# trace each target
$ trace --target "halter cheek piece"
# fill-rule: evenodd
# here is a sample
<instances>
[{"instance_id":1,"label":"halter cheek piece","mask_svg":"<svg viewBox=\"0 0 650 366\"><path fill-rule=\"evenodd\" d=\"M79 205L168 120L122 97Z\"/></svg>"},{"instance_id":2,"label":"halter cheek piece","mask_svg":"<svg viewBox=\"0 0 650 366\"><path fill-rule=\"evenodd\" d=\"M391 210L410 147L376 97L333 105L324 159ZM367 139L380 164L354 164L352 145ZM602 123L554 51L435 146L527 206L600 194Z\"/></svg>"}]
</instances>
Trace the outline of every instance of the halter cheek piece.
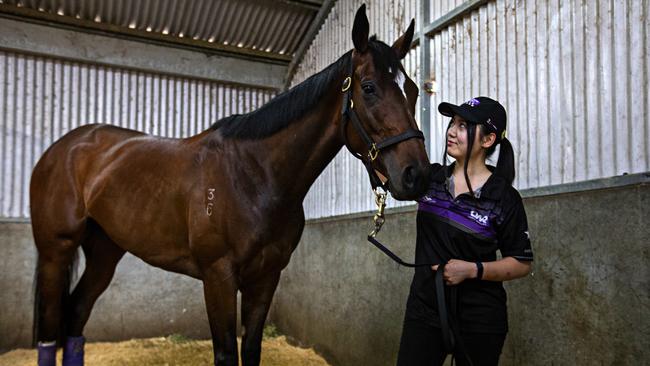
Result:
<instances>
[{"instance_id":1,"label":"halter cheek piece","mask_svg":"<svg viewBox=\"0 0 650 366\"><path fill-rule=\"evenodd\" d=\"M345 145L352 155L362 161L367 170L372 187L375 192L377 187L381 187L384 191L388 192L388 185L381 182L381 180L377 175L372 165L379 155L382 150L406 140L413 138L418 138L424 140L424 134L419 130L410 129L398 135L387 138L377 143L371 137L365 130L359 119L354 107L352 96L352 86L353 64L351 61L348 75L345 79L342 86L343 97L342 118L341 128L343 138ZM346 129L348 121L351 121L353 126L367 147L368 151L366 157L352 150L347 137Z\"/></svg>"}]
</instances>

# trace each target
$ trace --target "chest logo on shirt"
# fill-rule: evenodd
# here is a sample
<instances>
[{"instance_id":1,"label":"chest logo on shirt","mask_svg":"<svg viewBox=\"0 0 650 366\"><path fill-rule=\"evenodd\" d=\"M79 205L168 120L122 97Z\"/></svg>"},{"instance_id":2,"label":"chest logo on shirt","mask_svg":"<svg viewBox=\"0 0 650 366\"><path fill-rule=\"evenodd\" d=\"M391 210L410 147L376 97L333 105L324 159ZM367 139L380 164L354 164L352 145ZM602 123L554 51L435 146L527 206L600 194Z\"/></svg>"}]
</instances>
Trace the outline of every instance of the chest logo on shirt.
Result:
<instances>
[{"instance_id":1,"label":"chest logo on shirt","mask_svg":"<svg viewBox=\"0 0 650 366\"><path fill-rule=\"evenodd\" d=\"M482 215L479 213L473 210L470 213L470 217L479 223L483 225L487 225L488 221L488 216L486 215Z\"/></svg>"}]
</instances>

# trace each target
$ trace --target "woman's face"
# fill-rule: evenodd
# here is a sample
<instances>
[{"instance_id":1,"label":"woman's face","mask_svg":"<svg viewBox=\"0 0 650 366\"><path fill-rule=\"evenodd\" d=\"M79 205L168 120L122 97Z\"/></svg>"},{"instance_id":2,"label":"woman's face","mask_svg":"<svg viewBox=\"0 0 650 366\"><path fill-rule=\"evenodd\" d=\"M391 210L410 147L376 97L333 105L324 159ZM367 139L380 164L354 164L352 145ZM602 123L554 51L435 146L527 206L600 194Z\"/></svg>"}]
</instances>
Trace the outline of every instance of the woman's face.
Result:
<instances>
[{"instance_id":1,"label":"woman's face","mask_svg":"<svg viewBox=\"0 0 650 366\"><path fill-rule=\"evenodd\" d=\"M463 160L466 159L468 142L468 128L476 128L477 125L468 123L460 116L457 115L453 117L450 126L447 131L447 154L457 160L459 159ZM474 141L472 149L472 154L473 156L478 153L482 149L480 141L479 131L475 131L477 132L474 137Z\"/></svg>"}]
</instances>

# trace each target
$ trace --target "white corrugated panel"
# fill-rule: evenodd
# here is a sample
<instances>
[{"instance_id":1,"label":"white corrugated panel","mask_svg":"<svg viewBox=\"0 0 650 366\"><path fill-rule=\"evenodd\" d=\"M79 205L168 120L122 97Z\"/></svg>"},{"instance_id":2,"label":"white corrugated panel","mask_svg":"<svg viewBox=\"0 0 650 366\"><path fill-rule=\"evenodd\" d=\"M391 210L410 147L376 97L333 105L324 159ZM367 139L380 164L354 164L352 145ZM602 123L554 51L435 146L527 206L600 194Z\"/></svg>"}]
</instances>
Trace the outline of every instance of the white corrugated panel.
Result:
<instances>
[{"instance_id":1,"label":"white corrugated panel","mask_svg":"<svg viewBox=\"0 0 650 366\"><path fill-rule=\"evenodd\" d=\"M432 108L442 101L461 102L478 95L489 95L502 102L508 111L508 136L515 148L517 175L516 185L519 189L582 181L650 170L649 144L650 140L649 51L648 2L635 0L561 1L524 1L506 0L487 3L433 36L431 41L433 75L440 89L431 99L432 152L442 152L446 120ZM440 161L440 153L431 159Z\"/></svg>"},{"instance_id":2,"label":"white corrugated panel","mask_svg":"<svg viewBox=\"0 0 650 366\"><path fill-rule=\"evenodd\" d=\"M412 17L417 19L420 6L418 1L411 0L398 2L385 0L377 1L337 1L303 59L293 79L294 85L325 68L353 47L351 36L354 16L361 3L366 3L370 27L370 34L376 34L379 39L390 45L406 30ZM305 211L307 218L323 217L371 210L375 209L374 199L365 169L359 161L350 155L344 147L313 185L304 203ZM416 81L419 61L418 50L412 50L403 63L409 76ZM389 208L411 203L409 202L398 202L390 199L388 203Z\"/></svg>"},{"instance_id":3,"label":"white corrugated panel","mask_svg":"<svg viewBox=\"0 0 650 366\"><path fill-rule=\"evenodd\" d=\"M650 170L650 81L648 1L628 0L540 0L536 1L501 0L492 1L457 19L449 26L434 34L429 42L432 77L437 83L438 90L431 98L431 135L429 139L432 161L441 161L446 121L437 112L437 105L443 101L461 103L473 96L488 95L502 102L508 111L508 135L515 149L517 174L515 185L521 189L576 182ZM363 167L343 150L314 185L305 204L307 216L313 218L364 211L374 209ZM353 16L362 1L342 0L337 3L305 57L294 83L320 70L352 46L350 35ZM383 39L390 40L396 35L395 29L404 26L413 14L419 14L421 1L409 1L405 7L407 15L402 18L390 16L402 5L387 1L367 1L371 29ZM429 0L431 22L466 2L462 0ZM418 57L413 53L405 63L413 79L418 81Z\"/></svg>"},{"instance_id":4,"label":"white corrugated panel","mask_svg":"<svg viewBox=\"0 0 650 366\"><path fill-rule=\"evenodd\" d=\"M87 123L108 123L165 137L185 137L198 133L220 118L235 113L243 113L257 108L269 100L276 92L243 87L226 85L217 82L183 78L146 72L92 65L0 51L0 217L29 217L29 181L32 168L43 152L51 143L73 128Z\"/></svg>"}]
</instances>

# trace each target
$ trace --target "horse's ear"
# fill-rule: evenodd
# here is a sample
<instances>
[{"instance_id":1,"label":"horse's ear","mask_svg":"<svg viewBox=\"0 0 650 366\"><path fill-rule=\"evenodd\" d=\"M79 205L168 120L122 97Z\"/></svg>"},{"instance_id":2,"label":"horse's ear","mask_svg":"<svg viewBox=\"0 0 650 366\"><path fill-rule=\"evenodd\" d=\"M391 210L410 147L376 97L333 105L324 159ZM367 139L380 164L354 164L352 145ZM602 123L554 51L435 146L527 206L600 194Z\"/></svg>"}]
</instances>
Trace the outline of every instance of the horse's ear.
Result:
<instances>
[{"instance_id":1,"label":"horse's ear","mask_svg":"<svg viewBox=\"0 0 650 366\"><path fill-rule=\"evenodd\" d=\"M415 110L418 97L419 93L419 89L417 85L407 76L404 85L404 91L406 95L408 104L411 111L415 117ZM401 71L404 72L404 70Z\"/></svg>"},{"instance_id":2,"label":"horse's ear","mask_svg":"<svg viewBox=\"0 0 650 366\"><path fill-rule=\"evenodd\" d=\"M404 58L410 50L414 34L414 18L411 22L405 33L399 38L395 41L392 47L395 52L400 60Z\"/></svg>"},{"instance_id":3,"label":"horse's ear","mask_svg":"<svg viewBox=\"0 0 650 366\"><path fill-rule=\"evenodd\" d=\"M360 8L357 10L354 21L352 32L352 38L354 46L357 51L362 53L365 52L368 44L369 30L369 24L368 19L366 15L366 7L363 3Z\"/></svg>"}]
</instances>

